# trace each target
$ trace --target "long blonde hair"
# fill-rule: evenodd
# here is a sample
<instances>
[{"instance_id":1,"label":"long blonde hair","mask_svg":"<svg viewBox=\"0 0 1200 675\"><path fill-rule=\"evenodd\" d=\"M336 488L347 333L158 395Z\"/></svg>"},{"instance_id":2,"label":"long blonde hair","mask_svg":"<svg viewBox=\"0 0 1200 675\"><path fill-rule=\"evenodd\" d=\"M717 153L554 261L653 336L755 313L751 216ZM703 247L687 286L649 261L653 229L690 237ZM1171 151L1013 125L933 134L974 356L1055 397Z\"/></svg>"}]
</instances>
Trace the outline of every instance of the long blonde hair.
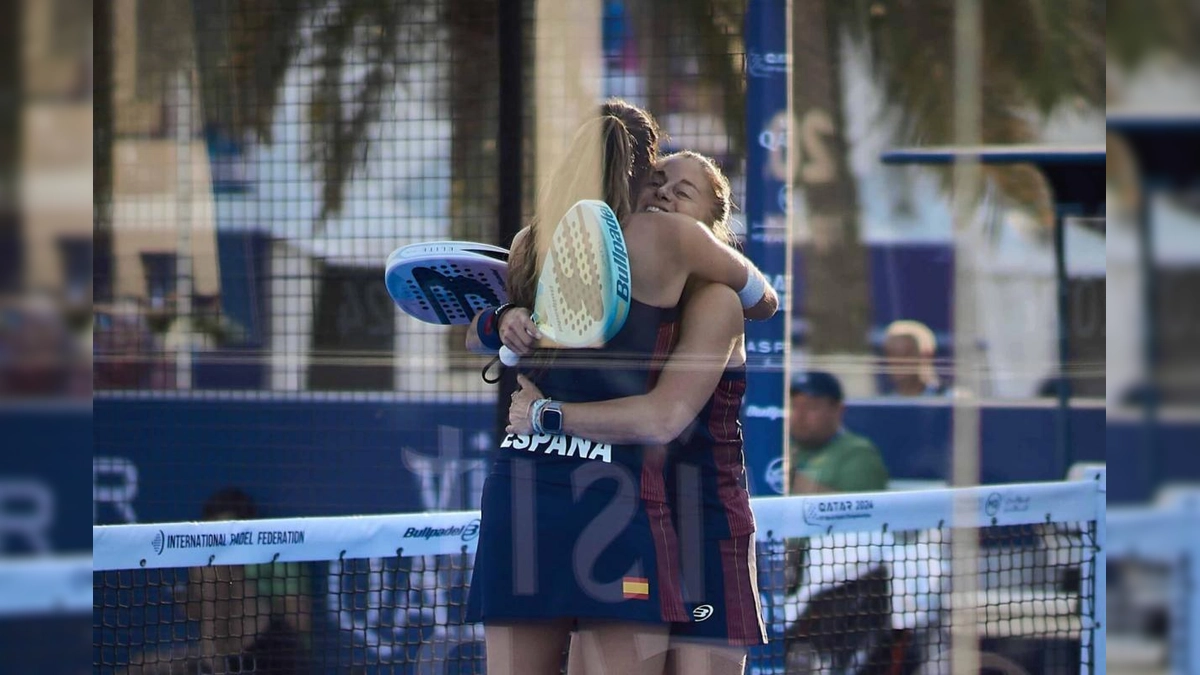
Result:
<instances>
[{"instance_id":1,"label":"long blonde hair","mask_svg":"<svg viewBox=\"0 0 1200 675\"><path fill-rule=\"evenodd\" d=\"M535 215L521 244L523 253L510 269L507 284L510 303L532 308L542 255L548 246L553 227L575 203L584 199L598 199L608 203L621 223L632 212L636 187L644 177L638 175L642 166L650 167L657 152L657 130L648 114L640 109L623 102L609 101L602 110L606 113L584 123L576 133L563 159L539 193ZM635 124L636 134L625 121L626 116ZM652 138L654 145L645 145L646 138ZM647 127L653 132L647 136Z\"/></svg>"}]
</instances>

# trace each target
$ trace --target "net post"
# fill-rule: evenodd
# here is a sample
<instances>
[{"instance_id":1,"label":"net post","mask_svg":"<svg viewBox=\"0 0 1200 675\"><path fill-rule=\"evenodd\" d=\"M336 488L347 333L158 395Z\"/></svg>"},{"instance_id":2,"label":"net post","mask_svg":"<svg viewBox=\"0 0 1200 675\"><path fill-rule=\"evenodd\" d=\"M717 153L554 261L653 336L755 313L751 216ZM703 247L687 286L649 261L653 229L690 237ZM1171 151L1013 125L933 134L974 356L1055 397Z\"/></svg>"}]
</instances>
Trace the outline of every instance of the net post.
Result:
<instances>
[{"instance_id":1,"label":"net post","mask_svg":"<svg viewBox=\"0 0 1200 675\"><path fill-rule=\"evenodd\" d=\"M1091 574L1085 574L1083 579L1090 579L1091 593L1084 585L1081 607L1085 612L1081 625L1086 629L1081 632L1081 674L1086 675L1106 675L1106 633L1107 629L1106 598L1107 539L1106 534L1106 470L1100 467L1093 475L1096 485L1095 501L1096 505L1094 538L1092 555L1084 557Z\"/></svg>"}]
</instances>

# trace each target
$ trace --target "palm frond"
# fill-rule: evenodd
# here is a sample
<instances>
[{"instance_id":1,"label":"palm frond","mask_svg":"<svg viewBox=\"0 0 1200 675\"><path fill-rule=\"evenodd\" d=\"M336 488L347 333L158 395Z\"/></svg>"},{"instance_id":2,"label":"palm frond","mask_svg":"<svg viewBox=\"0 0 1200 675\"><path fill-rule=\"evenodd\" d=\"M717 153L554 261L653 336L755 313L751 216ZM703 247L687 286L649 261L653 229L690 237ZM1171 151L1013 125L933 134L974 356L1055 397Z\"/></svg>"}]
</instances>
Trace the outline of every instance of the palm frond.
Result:
<instances>
[{"instance_id":1,"label":"palm frond","mask_svg":"<svg viewBox=\"0 0 1200 675\"><path fill-rule=\"evenodd\" d=\"M1035 114L1047 115L1062 105L1102 107L1105 93L1104 26L1103 3L1096 0L1015 0L984 3L981 95L982 113L981 139L984 143L1005 144L1028 142L1036 138ZM949 0L857 0L838 7L838 16L845 29L868 47L872 72L899 121L898 142L929 145L953 143L956 94L954 87L954 3ZM1054 222L1048 189L1039 173L1027 167L988 167L985 171L1005 198L1032 212L1043 224ZM945 184L949 186L950 172L941 172Z\"/></svg>"},{"instance_id":2,"label":"palm frond","mask_svg":"<svg viewBox=\"0 0 1200 675\"><path fill-rule=\"evenodd\" d=\"M136 89L146 98L160 96L169 76L185 67L192 68L194 51L198 42L195 38L195 32L202 27L198 22L193 26L192 0L162 0L158 2L139 3L137 7L137 26L140 34L137 43L137 78Z\"/></svg>"},{"instance_id":3,"label":"palm frond","mask_svg":"<svg viewBox=\"0 0 1200 675\"><path fill-rule=\"evenodd\" d=\"M314 75L305 104L312 124L308 160L313 164L321 182L320 222L341 210L345 187L366 160L372 127L380 120L387 94L416 61L407 44L424 44L404 31L428 25L430 0L210 0L202 4L195 0L197 21L206 23L200 42L200 68L208 121L238 139L250 132L263 143L272 143L272 127L281 99L285 78L293 67L303 65ZM301 54L312 54L299 64Z\"/></svg>"},{"instance_id":4,"label":"palm frond","mask_svg":"<svg viewBox=\"0 0 1200 675\"><path fill-rule=\"evenodd\" d=\"M1200 5L1186 0L1110 0L1105 5L1107 16L1106 51L1116 64L1131 70L1157 54L1172 54L1190 61L1200 60L1200 41L1196 40L1200 32Z\"/></svg>"},{"instance_id":5,"label":"palm frond","mask_svg":"<svg viewBox=\"0 0 1200 675\"><path fill-rule=\"evenodd\" d=\"M341 209L345 186L366 160L370 128L379 118L385 93L396 81L395 65L399 51L397 36L399 18L396 3L367 0L352 0L342 4L316 34L314 39L318 54L315 64L318 75L309 105L312 132L310 158L317 168L322 180L322 202L319 219L323 221ZM347 82L347 56L356 51L358 57L349 63L354 67L365 65L366 71L357 81ZM354 89L348 101L345 95L348 88Z\"/></svg>"},{"instance_id":6,"label":"palm frond","mask_svg":"<svg viewBox=\"0 0 1200 675\"><path fill-rule=\"evenodd\" d=\"M232 48L230 58L233 104L229 125L235 135L240 136L247 131L253 132L259 140L269 144L273 141L272 124L286 74L293 64L302 44L300 32L303 20L313 10L314 0L242 0L230 22Z\"/></svg>"},{"instance_id":7,"label":"palm frond","mask_svg":"<svg viewBox=\"0 0 1200 675\"><path fill-rule=\"evenodd\" d=\"M1093 0L1020 0L1011 2L984 3L983 71L984 142L1011 142L1030 139L1010 136L1013 131L1031 132L1033 127L1016 123L1012 118L1029 110L1045 114L1062 104L1082 101L1099 107L1104 99L1104 25ZM904 142L925 143L951 142L954 99L954 3L947 0L876 0L864 11L859 3L850 3L840 14L853 35L865 37L874 74L888 101L893 101L902 119L901 130ZM989 123L985 118L991 114L1002 119Z\"/></svg>"}]
</instances>

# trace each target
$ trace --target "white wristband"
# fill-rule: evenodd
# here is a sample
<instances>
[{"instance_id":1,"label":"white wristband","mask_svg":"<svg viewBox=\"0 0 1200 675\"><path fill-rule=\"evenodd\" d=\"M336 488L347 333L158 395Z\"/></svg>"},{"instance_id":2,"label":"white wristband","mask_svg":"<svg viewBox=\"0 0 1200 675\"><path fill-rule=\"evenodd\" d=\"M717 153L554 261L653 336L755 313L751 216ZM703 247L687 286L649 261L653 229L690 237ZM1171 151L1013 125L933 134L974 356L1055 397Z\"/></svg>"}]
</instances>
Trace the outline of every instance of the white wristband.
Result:
<instances>
[{"instance_id":1,"label":"white wristband","mask_svg":"<svg viewBox=\"0 0 1200 675\"><path fill-rule=\"evenodd\" d=\"M748 278L743 288L737 292L743 308L749 308L758 304L765 294L766 286L766 282L764 277L757 269L751 268L748 271Z\"/></svg>"}]
</instances>

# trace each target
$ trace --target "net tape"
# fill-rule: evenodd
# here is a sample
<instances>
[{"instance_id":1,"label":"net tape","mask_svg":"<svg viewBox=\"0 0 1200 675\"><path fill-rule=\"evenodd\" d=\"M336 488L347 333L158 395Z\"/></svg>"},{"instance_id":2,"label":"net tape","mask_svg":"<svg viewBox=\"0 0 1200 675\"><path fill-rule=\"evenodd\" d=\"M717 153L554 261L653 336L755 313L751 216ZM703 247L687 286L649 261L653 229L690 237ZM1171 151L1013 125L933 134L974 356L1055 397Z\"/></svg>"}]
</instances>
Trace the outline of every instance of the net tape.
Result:
<instances>
[{"instance_id":1,"label":"net tape","mask_svg":"<svg viewBox=\"0 0 1200 675\"><path fill-rule=\"evenodd\" d=\"M442 555L474 552L479 523L478 510L437 513L273 519L239 521L93 526L93 566L96 571L334 560L341 558ZM842 494L824 497L765 497L752 499L759 539L820 537L834 534L915 531L952 527L978 528L1095 521L1104 514L1098 507L1096 485L1089 480L891 493ZM968 520L955 522L955 504L965 504Z\"/></svg>"}]
</instances>

